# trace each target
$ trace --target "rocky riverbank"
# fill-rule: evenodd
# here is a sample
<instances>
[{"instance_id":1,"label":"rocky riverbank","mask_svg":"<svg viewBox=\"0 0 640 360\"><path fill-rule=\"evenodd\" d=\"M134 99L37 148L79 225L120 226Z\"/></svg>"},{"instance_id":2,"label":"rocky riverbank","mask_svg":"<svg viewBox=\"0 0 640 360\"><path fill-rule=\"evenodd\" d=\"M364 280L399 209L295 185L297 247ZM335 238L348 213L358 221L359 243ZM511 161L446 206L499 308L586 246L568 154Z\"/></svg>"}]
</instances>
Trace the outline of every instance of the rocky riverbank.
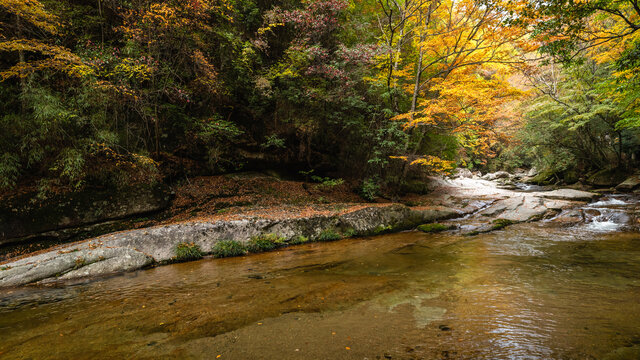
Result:
<instances>
[{"instance_id":1,"label":"rocky riverbank","mask_svg":"<svg viewBox=\"0 0 640 360\"><path fill-rule=\"evenodd\" d=\"M324 234L331 233L333 239L341 237L366 236L411 229L421 224L439 222L457 218L457 222L449 222L448 226L469 235L495 230L516 222L535 221L554 216L565 210L577 207L598 197L595 193L569 189L540 192L523 192L502 188L494 181L461 177L454 180L432 179L430 186L433 190L430 194L407 199L404 204L395 203L379 204L346 203L332 204L323 211L312 211L302 206L284 207L277 211L261 215L254 209L245 213L239 212L225 219L205 218L170 223L110 234L70 244L61 245L51 249L0 264L0 287L16 286L34 283L40 284L131 271L176 260L176 247L180 244L195 244L204 254L210 254L214 245L221 240L234 240L241 243L248 243L252 237L268 234L274 234L283 239L285 246L300 236L313 240L322 239Z\"/></svg>"}]
</instances>

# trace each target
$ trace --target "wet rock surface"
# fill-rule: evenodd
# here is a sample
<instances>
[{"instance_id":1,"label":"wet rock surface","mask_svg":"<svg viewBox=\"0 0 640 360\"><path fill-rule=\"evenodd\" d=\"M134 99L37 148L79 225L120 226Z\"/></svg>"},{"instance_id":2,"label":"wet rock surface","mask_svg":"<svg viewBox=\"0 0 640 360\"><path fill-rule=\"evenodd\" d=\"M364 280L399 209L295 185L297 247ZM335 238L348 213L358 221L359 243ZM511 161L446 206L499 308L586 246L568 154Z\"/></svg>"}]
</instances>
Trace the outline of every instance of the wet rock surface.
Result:
<instances>
[{"instance_id":1,"label":"wet rock surface","mask_svg":"<svg viewBox=\"0 0 640 360\"><path fill-rule=\"evenodd\" d=\"M412 229L422 224L444 221L449 229L454 228L471 235L500 229L515 223L545 219L582 205L598 196L592 193L568 189L563 189L546 192L525 192L499 188L496 182L472 178L463 177L453 180L434 178L428 185L433 191L425 199L428 205L411 207L399 204L361 207L353 210L331 214L278 219L249 216L241 219L208 221L204 220L176 223L114 233L72 244L63 245L51 250L14 261L6 262L0 265L0 287L65 280L131 271L159 263L166 263L175 260L175 247L181 243L194 243L206 254L210 254L214 244L221 240L235 240L245 244L256 235L272 233L289 240L301 235L315 240L324 231L330 230L336 233L351 236L367 236ZM565 214L566 223L575 223L573 215Z\"/></svg>"}]
</instances>

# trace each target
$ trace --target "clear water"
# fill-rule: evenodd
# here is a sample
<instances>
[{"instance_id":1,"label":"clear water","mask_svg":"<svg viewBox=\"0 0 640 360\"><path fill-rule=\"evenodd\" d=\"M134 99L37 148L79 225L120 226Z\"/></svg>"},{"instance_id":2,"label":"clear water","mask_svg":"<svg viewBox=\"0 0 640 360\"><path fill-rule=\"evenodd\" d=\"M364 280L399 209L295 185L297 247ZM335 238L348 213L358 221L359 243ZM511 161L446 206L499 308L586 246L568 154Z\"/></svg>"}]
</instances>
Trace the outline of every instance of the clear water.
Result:
<instances>
[{"instance_id":1,"label":"clear water","mask_svg":"<svg viewBox=\"0 0 640 360\"><path fill-rule=\"evenodd\" d=\"M583 229L551 229L539 224L524 224L472 238L447 233L434 235L415 232L294 247L276 252L247 257L177 264L100 280L51 288L31 288L0 291L0 359L204 358L243 359L640 359L640 234L590 232Z\"/></svg>"}]
</instances>

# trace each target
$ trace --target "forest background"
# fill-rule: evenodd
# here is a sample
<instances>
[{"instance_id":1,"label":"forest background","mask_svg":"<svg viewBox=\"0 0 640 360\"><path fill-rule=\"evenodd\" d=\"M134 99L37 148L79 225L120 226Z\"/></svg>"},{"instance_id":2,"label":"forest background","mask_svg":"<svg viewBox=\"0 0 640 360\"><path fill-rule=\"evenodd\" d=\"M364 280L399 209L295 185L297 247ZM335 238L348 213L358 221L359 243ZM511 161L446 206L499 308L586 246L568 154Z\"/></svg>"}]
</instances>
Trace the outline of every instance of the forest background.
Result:
<instances>
[{"instance_id":1,"label":"forest background","mask_svg":"<svg viewBox=\"0 0 640 360\"><path fill-rule=\"evenodd\" d=\"M249 170L275 169L292 176L326 182L347 180L364 197L371 200L377 193L406 191L414 180L460 167L486 171L536 167L540 173L536 181L573 183L602 172L633 172L640 154L640 12L638 1L440 0L166 0L0 0L0 192L35 188L41 198L53 192L157 182L176 183L193 176Z\"/></svg>"}]
</instances>

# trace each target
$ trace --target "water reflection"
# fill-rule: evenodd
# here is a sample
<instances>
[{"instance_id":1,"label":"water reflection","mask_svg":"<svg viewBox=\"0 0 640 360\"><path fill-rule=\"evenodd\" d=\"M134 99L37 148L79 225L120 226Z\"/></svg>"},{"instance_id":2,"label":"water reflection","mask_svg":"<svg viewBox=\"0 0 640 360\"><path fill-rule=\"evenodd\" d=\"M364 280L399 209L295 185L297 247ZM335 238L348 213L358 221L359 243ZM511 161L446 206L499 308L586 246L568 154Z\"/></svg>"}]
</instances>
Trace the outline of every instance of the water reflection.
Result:
<instances>
[{"instance_id":1,"label":"water reflection","mask_svg":"<svg viewBox=\"0 0 640 360\"><path fill-rule=\"evenodd\" d=\"M540 224L525 224L472 238L449 234L432 235L412 232L379 237L301 246L256 256L178 264L101 280L57 288L11 290L0 293L0 355L4 358L210 358L323 359L370 358L433 359L446 358L525 359L538 358L638 358L640 340L640 235L636 233L599 234L544 227Z\"/></svg>"}]
</instances>

